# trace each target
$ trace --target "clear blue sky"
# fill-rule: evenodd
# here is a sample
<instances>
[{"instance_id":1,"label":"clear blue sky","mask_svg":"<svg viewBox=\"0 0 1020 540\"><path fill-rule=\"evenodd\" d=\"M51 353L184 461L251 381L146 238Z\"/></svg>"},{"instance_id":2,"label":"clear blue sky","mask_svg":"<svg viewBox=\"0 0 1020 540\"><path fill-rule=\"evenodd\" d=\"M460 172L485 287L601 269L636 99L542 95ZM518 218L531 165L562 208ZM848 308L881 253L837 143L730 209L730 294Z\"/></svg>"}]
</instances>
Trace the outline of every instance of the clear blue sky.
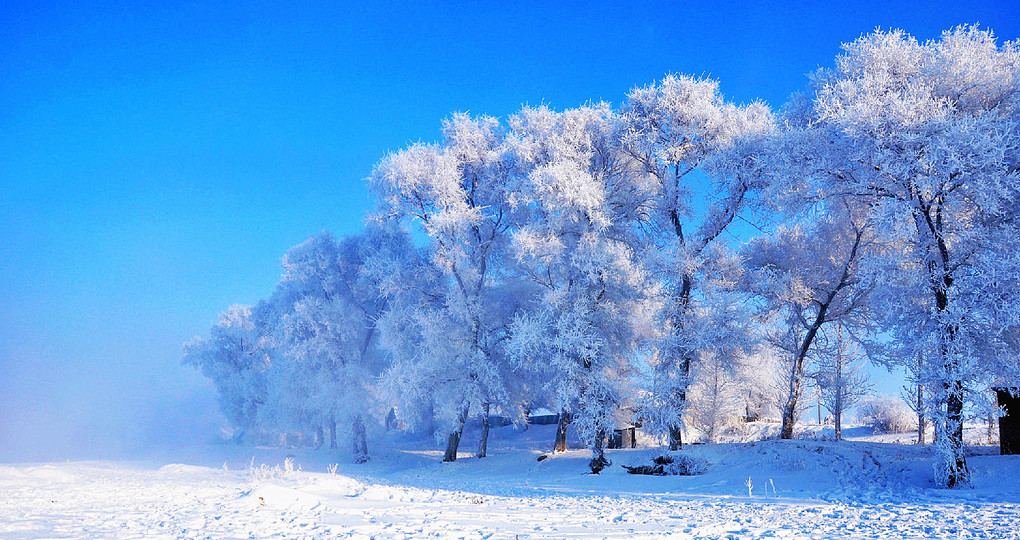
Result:
<instances>
[{"instance_id":1,"label":"clear blue sky","mask_svg":"<svg viewBox=\"0 0 1020 540\"><path fill-rule=\"evenodd\" d=\"M379 158L412 142L437 139L441 119L458 109L504 117L526 103L565 108L601 98L618 104L627 90L673 71L714 76L729 99L742 102L761 98L776 107L806 82L803 74L831 63L841 44L877 27L900 27L924 40L959 23L981 22L1009 41L1020 37L1020 5L1016 2L842 2L709 2L503 2L499 8L475 4L255 2L251 4L200 2L176 7L169 3L0 1L0 460L52 457L70 445L92 451L190 433L215 421L211 389L197 374L178 366L182 342L206 331L218 313L233 303L250 303L268 294L279 275L279 259L288 247L325 228L342 235L357 229L370 203L363 180Z\"/></svg>"}]
</instances>

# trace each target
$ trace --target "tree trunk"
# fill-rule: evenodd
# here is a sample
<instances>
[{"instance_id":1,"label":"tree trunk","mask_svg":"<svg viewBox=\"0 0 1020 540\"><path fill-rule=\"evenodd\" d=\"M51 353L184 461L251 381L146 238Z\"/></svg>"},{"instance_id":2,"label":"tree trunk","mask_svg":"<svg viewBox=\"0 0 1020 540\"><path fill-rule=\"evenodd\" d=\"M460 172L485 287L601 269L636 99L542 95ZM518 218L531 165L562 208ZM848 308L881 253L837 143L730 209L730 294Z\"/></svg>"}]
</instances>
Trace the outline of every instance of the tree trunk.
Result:
<instances>
[{"instance_id":1,"label":"tree trunk","mask_svg":"<svg viewBox=\"0 0 1020 540\"><path fill-rule=\"evenodd\" d=\"M835 402L834 420L835 438L838 441L842 440L841 421L844 404L843 403L843 395L844 389L840 386L838 384L836 389L837 393L834 400ZM843 384L841 373L838 377L840 378L840 385ZM839 369L842 370L842 362L840 359Z\"/></svg>"},{"instance_id":2,"label":"tree trunk","mask_svg":"<svg viewBox=\"0 0 1020 540\"><path fill-rule=\"evenodd\" d=\"M352 434L353 454L355 463L365 463L370 460L368 452L366 437L366 432L363 420L361 415L355 415L352 426Z\"/></svg>"},{"instance_id":3,"label":"tree trunk","mask_svg":"<svg viewBox=\"0 0 1020 540\"><path fill-rule=\"evenodd\" d=\"M794 427L796 420L796 409L800 396L804 365L808 353L819 330L824 323L827 309L839 291L839 287L829 293L825 301L820 303L818 311L800 346L792 368L788 399L783 411L782 427L780 437L782 439L792 439Z\"/></svg>"},{"instance_id":4,"label":"tree trunk","mask_svg":"<svg viewBox=\"0 0 1020 540\"><path fill-rule=\"evenodd\" d=\"M328 424L329 430L330 445L330 449L333 450L337 449L337 433L336 422L334 418L331 418Z\"/></svg>"},{"instance_id":5,"label":"tree trunk","mask_svg":"<svg viewBox=\"0 0 1020 540\"><path fill-rule=\"evenodd\" d=\"M949 457L944 464L946 468L945 487L950 488L969 483L969 472L963 450L963 418L964 396L963 382L960 378L958 362L952 352L952 344L955 339L956 328L951 325L943 329L944 333L940 351L942 356L945 373L951 381L944 384L947 391L946 408L946 423L944 435L948 444ZM948 291L954 279L944 271L941 286L935 287L936 305L940 313L948 312ZM943 240L938 243L943 248Z\"/></svg>"},{"instance_id":6,"label":"tree trunk","mask_svg":"<svg viewBox=\"0 0 1020 540\"><path fill-rule=\"evenodd\" d=\"M682 422L684 406L687 400L686 396L691 370L693 351L684 349L680 352L681 372L682 379L679 383L679 388L675 396L675 402L679 408L677 425L668 426L669 442L670 451L680 450L683 446L682 433ZM685 312L690 303L692 284L692 277L686 274L682 276L678 302L681 307L681 313ZM671 214L678 237L682 245L683 241L682 229L677 215ZM683 331L683 325L677 320L674 324L674 331L678 333Z\"/></svg>"},{"instance_id":7,"label":"tree trunk","mask_svg":"<svg viewBox=\"0 0 1020 540\"><path fill-rule=\"evenodd\" d=\"M940 414L935 417L932 423L933 425L933 436L932 443L936 445L938 444L942 437L942 433L945 427L944 415L941 415L944 404L939 404L938 406Z\"/></svg>"},{"instance_id":8,"label":"tree trunk","mask_svg":"<svg viewBox=\"0 0 1020 540\"><path fill-rule=\"evenodd\" d=\"M604 430L601 429L597 431L592 451L593 457L589 464L590 469L592 474L599 474L603 469L612 463L604 456L604 441L606 434Z\"/></svg>"},{"instance_id":9,"label":"tree trunk","mask_svg":"<svg viewBox=\"0 0 1020 540\"><path fill-rule=\"evenodd\" d=\"M943 370L940 374L947 395L944 433L936 434L946 439L941 443L940 458L944 461L936 464L936 474L944 473L944 487L950 488L969 483L969 473L963 451L963 418L964 388L959 363L953 351L957 327L950 322L940 329L940 363L937 367ZM952 320L949 311L949 297L955 280L950 259L949 247L946 240L942 200L925 201L919 191L913 194L917 204L914 210L914 219L920 237L928 241L928 273L932 292L935 298L936 314L940 320Z\"/></svg>"},{"instance_id":10,"label":"tree trunk","mask_svg":"<svg viewBox=\"0 0 1020 540\"><path fill-rule=\"evenodd\" d=\"M447 445L444 455L443 462L454 462L457 458L457 451L469 411L469 405L465 405L458 417L456 426L454 431L449 434Z\"/></svg>"},{"instance_id":11,"label":"tree trunk","mask_svg":"<svg viewBox=\"0 0 1020 540\"><path fill-rule=\"evenodd\" d=\"M795 414L797 397L791 396L784 407L782 419L780 438L783 439L792 439L795 423Z\"/></svg>"},{"instance_id":12,"label":"tree trunk","mask_svg":"<svg viewBox=\"0 0 1020 540\"><path fill-rule=\"evenodd\" d=\"M559 416L556 434L554 444L553 453L559 453L566 452L567 448L566 442L567 438L567 427L570 422L570 414L566 410L562 410Z\"/></svg>"},{"instance_id":13,"label":"tree trunk","mask_svg":"<svg viewBox=\"0 0 1020 540\"><path fill-rule=\"evenodd\" d=\"M918 431L917 434L917 445L924 445L925 441L926 421L924 411L923 391L925 387L921 384L917 384L917 396L915 405L918 419L917 424ZM921 352L918 352L918 369L917 373L919 378L923 368L923 356Z\"/></svg>"},{"instance_id":14,"label":"tree trunk","mask_svg":"<svg viewBox=\"0 0 1020 540\"><path fill-rule=\"evenodd\" d=\"M672 451L680 450L683 445L682 429L683 430L682 418L683 404L686 404L686 390L689 383L689 378L691 367L691 355L690 351L684 351L682 355L682 376L683 378L681 390L677 393L676 400L681 408L677 424L669 426L668 432L669 438L669 450Z\"/></svg>"},{"instance_id":15,"label":"tree trunk","mask_svg":"<svg viewBox=\"0 0 1020 540\"><path fill-rule=\"evenodd\" d=\"M946 478L946 487L951 488L969 483L969 472L963 451L963 409L962 388L957 388L962 384L958 381L951 386L951 391L947 403L947 426L946 433L952 457L951 467Z\"/></svg>"},{"instance_id":16,"label":"tree trunk","mask_svg":"<svg viewBox=\"0 0 1020 540\"><path fill-rule=\"evenodd\" d=\"M479 449L477 456L479 458L484 458L487 454L487 439L489 434L490 420L490 404L486 402L482 405L483 411L481 421L482 425Z\"/></svg>"},{"instance_id":17,"label":"tree trunk","mask_svg":"<svg viewBox=\"0 0 1020 540\"><path fill-rule=\"evenodd\" d=\"M431 438L436 438L438 428L436 424L435 404L430 399L426 411L422 416L422 421L419 426L415 431L420 434L426 435Z\"/></svg>"},{"instance_id":18,"label":"tree trunk","mask_svg":"<svg viewBox=\"0 0 1020 540\"><path fill-rule=\"evenodd\" d=\"M841 425L842 414L844 407L844 397L847 390L843 386L848 382L843 379L844 363L844 350L842 342L842 323L838 329L837 337L838 341L836 362L835 385L835 395L833 396L834 412L834 420L835 438L837 441L842 440Z\"/></svg>"},{"instance_id":19,"label":"tree trunk","mask_svg":"<svg viewBox=\"0 0 1020 540\"><path fill-rule=\"evenodd\" d=\"M682 427L678 426L669 426L669 450L673 451L681 449L683 444L682 437Z\"/></svg>"},{"instance_id":20,"label":"tree trunk","mask_svg":"<svg viewBox=\"0 0 1020 540\"><path fill-rule=\"evenodd\" d=\"M922 408L922 411L918 413L918 421L917 444L922 445L926 444L926 419Z\"/></svg>"},{"instance_id":21,"label":"tree trunk","mask_svg":"<svg viewBox=\"0 0 1020 540\"><path fill-rule=\"evenodd\" d=\"M803 374L803 362L806 355L806 350L802 348L805 354L799 354L795 361L791 370L787 399L782 412L782 423L780 437L782 439L792 439L796 420L796 412L801 392L801 382Z\"/></svg>"},{"instance_id":22,"label":"tree trunk","mask_svg":"<svg viewBox=\"0 0 1020 540\"><path fill-rule=\"evenodd\" d=\"M669 449L673 451L681 449L683 444L682 433L683 418L692 359L696 351L684 350L681 354L682 373L683 379L680 383L679 390L675 396L675 403L678 408L676 425L668 426L669 440ZM679 196L681 179L693 169L682 172L678 163L674 163L672 183L674 195L672 205L669 210L669 217L679 245L687 248L682 223L680 219L680 201ZM694 257L699 256L700 252L717 236L722 233L724 229L736 217L736 211L725 213L725 219L711 232L697 241L694 249L689 254ZM681 277L681 287L677 299L679 306L678 312L681 318L689 309L693 282L693 277L685 271ZM682 319L673 321L673 328L676 333L683 331ZM664 184L670 180L660 177Z\"/></svg>"}]
</instances>

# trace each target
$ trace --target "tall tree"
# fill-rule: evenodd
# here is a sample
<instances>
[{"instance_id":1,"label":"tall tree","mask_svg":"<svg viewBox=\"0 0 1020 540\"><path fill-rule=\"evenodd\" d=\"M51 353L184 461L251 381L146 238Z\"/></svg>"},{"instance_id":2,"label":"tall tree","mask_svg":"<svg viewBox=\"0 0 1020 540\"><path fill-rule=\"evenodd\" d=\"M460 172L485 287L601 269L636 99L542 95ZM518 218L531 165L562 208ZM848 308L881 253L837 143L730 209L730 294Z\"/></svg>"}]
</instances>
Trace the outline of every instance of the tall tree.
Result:
<instances>
[{"instance_id":1,"label":"tall tree","mask_svg":"<svg viewBox=\"0 0 1020 540\"><path fill-rule=\"evenodd\" d=\"M709 352L701 351L699 361L694 364L689 396L688 425L696 428L708 443L717 442L724 428L744 419L746 412L747 383L740 378L743 362L746 358L743 349L735 344ZM732 343L732 335L737 332L722 330L716 333ZM730 317L741 317L736 305L729 305Z\"/></svg>"},{"instance_id":2,"label":"tall tree","mask_svg":"<svg viewBox=\"0 0 1020 540\"><path fill-rule=\"evenodd\" d=\"M924 385L921 379L924 372L924 364L922 352L917 352L917 362L908 369L908 382L910 383L902 388L900 396L917 417L917 433L916 444L922 445L925 444L925 437L927 426Z\"/></svg>"},{"instance_id":3,"label":"tall tree","mask_svg":"<svg viewBox=\"0 0 1020 540\"><path fill-rule=\"evenodd\" d=\"M820 402L833 415L835 439L842 440L842 421L845 413L859 403L868 393L871 387L867 375L862 369L862 350L840 321L821 335L823 346L819 348L818 357L812 376L820 392Z\"/></svg>"},{"instance_id":4,"label":"tall tree","mask_svg":"<svg viewBox=\"0 0 1020 540\"><path fill-rule=\"evenodd\" d=\"M788 372L783 377L786 386L783 399L781 438L792 438L802 396L807 363L818 347L817 341L824 326L835 321L848 325L865 325L868 320L868 296L872 287L862 277L861 264L867 253L875 250L874 228L866 216L851 207L846 199L832 199L819 204L815 213L791 224L779 226L774 233L762 235L749 243L744 250L750 272L746 281L747 289L762 298L762 316L772 322L767 337L769 343L787 357Z\"/></svg>"},{"instance_id":5,"label":"tall tree","mask_svg":"<svg viewBox=\"0 0 1020 540\"><path fill-rule=\"evenodd\" d=\"M770 131L772 124L771 112L761 102L739 107L723 101L716 81L685 76L670 75L657 83L631 91L622 109L625 125L620 137L624 147L651 181L657 192L657 201L650 216L652 254L657 254L655 272L666 288L664 308L660 315L663 333L656 359L653 408L669 438L669 447L674 450L682 446L682 414L686 404L692 362L697 356L699 340L687 330L698 313L691 302L707 248L730 224L746 202L746 195L757 185L754 173L738 167L722 168L726 173L712 175L716 183L714 191L701 168L713 154L732 145L736 138ZM695 211L697 203L708 203L706 212Z\"/></svg>"},{"instance_id":6,"label":"tall tree","mask_svg":"<svg viewBox=\"0 0 1020 540\"><path fill-rule=\"evenodd\" d=\"M522 367L537 376L555 404L579 429L581 436L592 450L591 471L596 474L609 463L604 455L603 440L615 426L615 413L620 400L620 386L628 374L649 309L648 300L654 289L634 250L638 222L648 214L649 194L633 170L634 162L613 143L619 120L605 103L555 113L547 108L527 108L510 120L513 141L511 151L522 180L516 202L529 213L513 237L520 268L541 290L538 300L515 319L509 348Z\"/></svg>"},{"instance_id":7,"label":"tall tree","mask_svg":"<svg viewBox=\"0 0 1020 540\"><path fill-rule=\"evenodd\" d=\"M184 346L183 363L198 368L217 388L220 409L228 420L240 430L235 438L240 441L249 429L258 427L260 410L266 402L266 371L270 364L270 350L264 337L266 332L265 326L251 306L235 305L219 316L219 321L211 329L209 339L195 338Z\"/></svg>"},{"instance_id":8,"label":"tall tree","mask_svg":"<svg viewBox=\"0 0 1020 540\"><path fill-rule=\"evenodd\" d=\"M404 234L370 223L362 233L336 241L330 233L322 233L289 250L284 259L284 273L276 294L289 297L292 304L280 320L281 348L285 359L276 383L282 386L281 401L306 413L318 425L344 422L349 424L355 462L368 461L366 423L374 401L373 389L376 379L386 366L386 360L380 349L376 322L388 306L388 294L413 248L408 237Z\"/></svg>"},{"instance_id":9,"label":"tall tree","mask_svg":"<svg viewBox=\"0 0 1020 540\"><path fill-rule=\"evenodd\" d=\"M505 383L497 376L502 372L496 364L500 356L496 350L503 339L508 321L496 317L503 310L489 310L487 304L506 298L498 293L501 283L500 258L505 248L513 210L508 201L509 178L501 153L503 130L496 119L489 117L472 118L465 114L454 114L443 126L444 142L439 145L418 144L389 156L376 166L372 176L372 185L379 199L379 219L394 219L418 225L430 241L430 250L436 264L445 275L442 305L433 306L433 312L422 320L425 342L445 357L432 360L450 362L458 366L459 373L451 375L461 382L448 398L456 412L443 418L448 434L444 461L455 461L463 428L472 405L487 409L486 404L505 399Z\"/></svg>"},{"instance_id":10,"label":"tall tree","mask_svg":"<svg viewBox=\"0 0 1020 540\"><path fill-rule=\"evenodd\" d=\"M944 427L935 468L937 481L948 488L968 481L969 476L963 452L963 409L970 383L990 360L986 354L989 344L1004 343L999 331L1004 320L1015 319L1015 310L989 304L1015 283L1016 265L1007 259L999 242L1016 242L1017 165L1020 53L1015 42L999 48L991 31L965 25L944 33L940 39L921 44L902 31L874 32L844 46L834 68L815 75L804 101L808 108L805 130L823 142L804 147L797 154L814 168L813 175L830 189L867 198L881 233L905 241L900 263L890 267L913 275L887 278L909 284L928 295L922 309L901 318L897 333L904 362L914 362L918 350L924 353L930 417ZM917 340L918 328L927 335ZM841 157L833 160L833 148Z\"/></svg>"}]
</instances>

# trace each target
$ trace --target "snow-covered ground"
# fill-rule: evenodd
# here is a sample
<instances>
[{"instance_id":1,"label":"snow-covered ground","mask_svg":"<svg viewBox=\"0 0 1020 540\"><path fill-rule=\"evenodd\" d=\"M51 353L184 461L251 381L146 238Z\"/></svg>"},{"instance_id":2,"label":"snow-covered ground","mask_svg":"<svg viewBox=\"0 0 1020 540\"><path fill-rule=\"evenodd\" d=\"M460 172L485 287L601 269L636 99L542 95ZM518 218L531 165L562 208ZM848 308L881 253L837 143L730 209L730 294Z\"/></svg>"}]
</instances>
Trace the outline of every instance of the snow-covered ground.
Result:
<instances>
[{"instance_id":1,"label":"snow-covered ground","mask_svg":"<svg viewBox=\"0 0 1020 540\"><path fill-rule=\"evenodd\" d=\"M588 452L578 449L537 462L552 439L552 426L534 426L522 433L511 426L494 430L488 458L480 460L465 452L456 463L440 463L440 451L420 451L421 443L393 433L376 445L372 462L358 466L339 453L221 445L167 450L163 456L128 462L99 461L0 465L0 538L268 537L487 538L619 538L642 537L699 538L1020 538L1020 456L998 456L995 446L971 446L969 462L974 476L973 487L946 491L933 488L929 450L911 445L874 441L891 436L870 436L863 427L847 430L853 440L838 442L810 439L687 446L682 453L709 463L705 474L691 477L657 477L628 475L621 466L648 463L659 449L643 448L609 451L613 465L600 475L585 475ZM465 446L473 445L475 433L466 433Z\"/></svg>"}]
</instances>

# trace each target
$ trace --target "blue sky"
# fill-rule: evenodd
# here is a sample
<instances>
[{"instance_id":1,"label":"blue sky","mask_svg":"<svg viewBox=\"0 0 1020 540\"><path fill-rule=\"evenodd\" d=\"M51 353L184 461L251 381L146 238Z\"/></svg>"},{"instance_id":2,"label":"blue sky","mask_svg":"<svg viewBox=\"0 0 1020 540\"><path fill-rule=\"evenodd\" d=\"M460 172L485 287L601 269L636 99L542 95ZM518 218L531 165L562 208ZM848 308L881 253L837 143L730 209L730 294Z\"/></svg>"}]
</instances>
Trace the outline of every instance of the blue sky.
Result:
<instances>
[{"instance_id":1,"label":"blue sky","mask_svg":"<svg viewBox=\"0 0 1020 540\"><path fill-rule=\"evenodd\" d=\"M828 2L636 3L563 2L467 3L407 3L199 2L171 8L168 3L124 2L51 3L0 1L0 459L38 459L67 451L106 452L141 442L185 437L216 422L210 386L195 373L179 366L181 343L206 331L218 313L233 303L250 303L268 294L279 275L279 259L288 247L325 228L340 235L357 230L370 202L363 180L380 157L416 141L437 139L441 120L454 110L505 116L527 103L567 108L593 99L620 103L627 90L673 71L713 76L731 101L761 99L776 107L805 83L804 74L831 63L841 44L877 27L899 27L925 40L959 23L980 22L1008 41L1020 37L1018 2L846 2L830 8Z\"/></svg>"}]
</instances>

